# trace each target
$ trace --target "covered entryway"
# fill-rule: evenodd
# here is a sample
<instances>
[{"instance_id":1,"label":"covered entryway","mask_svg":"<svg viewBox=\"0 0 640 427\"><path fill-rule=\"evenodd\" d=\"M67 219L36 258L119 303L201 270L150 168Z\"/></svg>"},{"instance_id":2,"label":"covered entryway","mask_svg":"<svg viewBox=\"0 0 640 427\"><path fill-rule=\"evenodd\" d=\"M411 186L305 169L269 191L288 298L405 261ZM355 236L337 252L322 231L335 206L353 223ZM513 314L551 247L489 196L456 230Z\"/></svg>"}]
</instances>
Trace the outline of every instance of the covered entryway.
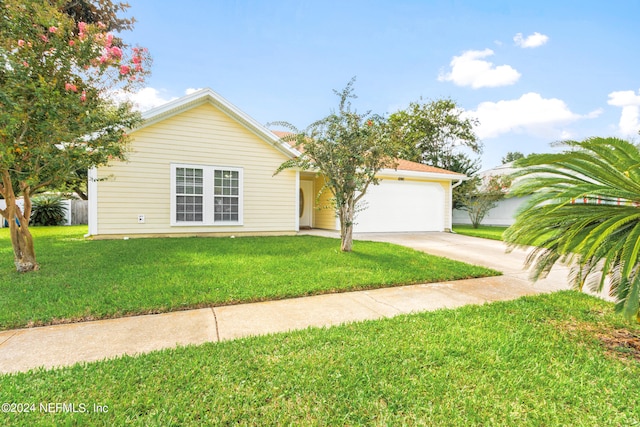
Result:
<instances>
[{"instance_id":1,"label":"covered entryway","mask_svg":"<svg viewBox=\"0 0 640 427\"><path fill-rule=\"evenodd\" d=\"M430 182L395 180L382 180L379 185L369 187L363 201L362 207L366 208L356 214L354 232L406 232L429 231L445 231L445 190L441 185L435 182Z\"/></svg>"},{"instance_id":2,"label":"covered entryway","mask_svg":"<svg viewBox=\"0 0 640 427\"><path fill-rule=\"evenodd\" d=\"M299 205L299 228L303 229L306 228L311 228L313 224L313 203L314 199L313 186L313 181L300 180Z\"/></svg>"}]
</instances>

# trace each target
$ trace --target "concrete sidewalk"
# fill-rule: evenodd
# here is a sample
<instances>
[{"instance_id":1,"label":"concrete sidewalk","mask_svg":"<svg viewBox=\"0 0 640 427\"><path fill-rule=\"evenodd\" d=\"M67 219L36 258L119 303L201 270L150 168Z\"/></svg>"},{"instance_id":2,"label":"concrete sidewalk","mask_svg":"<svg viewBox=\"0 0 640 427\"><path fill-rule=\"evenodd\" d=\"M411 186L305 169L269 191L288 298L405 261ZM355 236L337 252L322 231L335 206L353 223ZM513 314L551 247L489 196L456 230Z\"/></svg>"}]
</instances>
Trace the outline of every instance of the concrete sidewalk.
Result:
<instances>
[{"instance_id":1,"label":"concrete sidewalk","mask_svg":"<svg viewBox=\"0 0 640 427\"><path fill-rule=\"evenodd\" d=\"M14 330L0 332L0 373L20 372L39 367L49 368L116 357L126 354L131 355L184 345L198 344L305 328L330 326L348 322L394 316L400 314L512 299L522 296L568 288L566 268L558 268L545 280L535 284L528 281L526 273L521 270L525 252L504 253L503 243L444 233L395 234L357 235L356 239L389 241L444 256L494 268L504 272L504 276L331 294L275 301L219 307L97 321Z\"/></svg>"}]
</instances>

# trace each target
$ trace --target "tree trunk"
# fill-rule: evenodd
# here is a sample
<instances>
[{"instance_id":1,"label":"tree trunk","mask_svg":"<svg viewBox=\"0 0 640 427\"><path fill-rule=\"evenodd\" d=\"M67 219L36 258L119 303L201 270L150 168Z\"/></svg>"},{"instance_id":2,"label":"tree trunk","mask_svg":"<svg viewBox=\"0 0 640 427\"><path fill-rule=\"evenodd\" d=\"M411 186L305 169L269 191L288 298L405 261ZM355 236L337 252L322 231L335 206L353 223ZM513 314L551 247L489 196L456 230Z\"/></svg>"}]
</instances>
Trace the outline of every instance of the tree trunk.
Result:
<instances>
[{"instance_id":1,"label":"tree trunk","mask_svg":"<svg viewBox=\"0 0 640 427\"><path fill-rule=\"evenodd\" d=\"M5 196L6 206L4 214L8 222L9 226L12 245L14 253L14 263L18 272L26 272L40 269L36 260L33 239L28 227L28 221L31 211L31 201L27 190L24 195L25 209L24 215L20 210L16 202L15 194L9 178L7 174L3 174L3 195Z\"/></svg>"},{"instance_id":2,"label":"tree trunk","mask_svg":"<svg viewBox=\"0 0 640 427\"><path fill-rule=\"evenodd\" d=\"M14 253L14 263L18 272L25 272L34 271L39 269L36 259L33 238L28 228L27 224L18 225L16 222L15 219L9 221L12 244Z\"/></svg>"},{"instance_id":3,"label":"tree trunk","mask_svg":"<svg viewBox=\"0 0 640 427\"><path fill-rule=\"evenodd\" d=\"M346 252L351 252L353 244L353 230L354 204L352 200L350 200L340 207L340 216L341 230L341 251Z\"/></svg>"}]
</instances>

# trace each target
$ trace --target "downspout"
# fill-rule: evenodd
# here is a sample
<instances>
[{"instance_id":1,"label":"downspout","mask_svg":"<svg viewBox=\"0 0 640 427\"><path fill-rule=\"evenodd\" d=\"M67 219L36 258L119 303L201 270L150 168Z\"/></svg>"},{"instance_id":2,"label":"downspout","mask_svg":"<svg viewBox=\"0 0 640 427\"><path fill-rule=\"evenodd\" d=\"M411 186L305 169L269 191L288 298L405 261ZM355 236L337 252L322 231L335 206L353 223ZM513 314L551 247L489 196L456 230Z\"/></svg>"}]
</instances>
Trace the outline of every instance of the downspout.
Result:
<instances>
[{"instance_id":1,"label":"downspout","mask_svg":"<svg viewBox=\"0 0 640 427\"><path fill-rule=\"evenodd\" d=\"M455 188L460 185L465 181L464 179L460 179L459 181L452 185L451 189L453 190Z\"/></svg>"},{"instance_id":2,"label":"downspout","mask_svg":"<svg viewBox=\"0 0 640 427\"><path fill-rule=\"evenodd\" d=\"M453 200L452 202L453 189L462 184L465 180L466 179L461 179L456 182L456 183L451 185L451 190L449 195L450 201L449 199L450 213L450 224L451 228L447 229L445 229L445 232L454 233L452 229L453 223Z\"/></svg>"},{"instance_id":3,"label":"downspout","mask_svg":"<svg viewBox=\"0 0 640 427\"><path fill-rule=\"evenodd\" d=\"M295 231L299 233L300 231L300 215L299 211L300 201L300 171L296 169L295 190Z\"/></svg>"},{"instance_id":4,"label":"downspout","mask_svg":"<svg viewBox=\"0 0 640 427\"><path fill-rule=\"evenodd\" d=\"M87 185L89 201L88 202L88 233L84 236L85 238L97 235L98 231L98 199L98 188L97 169L93 166L88 172L88 181Z\"/></svg>"}]
</instances>

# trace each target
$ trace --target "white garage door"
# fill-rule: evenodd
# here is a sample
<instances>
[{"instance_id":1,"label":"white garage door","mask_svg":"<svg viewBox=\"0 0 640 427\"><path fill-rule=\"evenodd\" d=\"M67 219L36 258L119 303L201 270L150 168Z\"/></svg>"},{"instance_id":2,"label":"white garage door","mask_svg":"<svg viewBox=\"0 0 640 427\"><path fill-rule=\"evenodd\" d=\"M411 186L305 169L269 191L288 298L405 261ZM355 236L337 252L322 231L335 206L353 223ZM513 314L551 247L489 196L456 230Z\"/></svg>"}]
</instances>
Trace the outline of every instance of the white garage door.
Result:
<instances>
[{"instance_id":1,"label":"white garage door","mask_svg":"<svg viewBox=\"0 0 640 427\"><path fill-rule=\"evenodd\" d=\"M429 183L410 181L390 181L386 180L375 186L370 186L364 198L366 209L358 212L355 221L354 232L390 232L425 231L444 231L444 214L445 192L442 186L436 183Z\"/></svg>"}]
</instances>

